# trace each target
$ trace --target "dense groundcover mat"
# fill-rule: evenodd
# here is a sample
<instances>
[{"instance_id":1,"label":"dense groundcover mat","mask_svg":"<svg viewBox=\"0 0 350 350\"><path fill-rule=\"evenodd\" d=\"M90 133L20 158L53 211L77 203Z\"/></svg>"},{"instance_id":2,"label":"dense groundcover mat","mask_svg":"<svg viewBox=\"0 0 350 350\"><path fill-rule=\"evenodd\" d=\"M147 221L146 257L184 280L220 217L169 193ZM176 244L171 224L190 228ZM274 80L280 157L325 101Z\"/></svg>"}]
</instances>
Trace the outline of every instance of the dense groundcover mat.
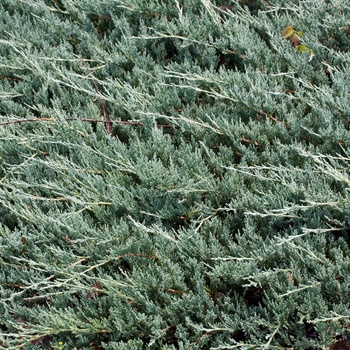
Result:
<instances>
[{"instance_id":1,"label":"dense groundcover mat","mask_svg":"<svg viewBox=\"0 0 350 350\"><path fill-rule=\"evenodd\" d=\"M350 132L350 53L349 1L341 0L128 0L1 0L0 5L0 289L0 347L16 349L334 349L346 349L349 324L350 216L349 192Z\"/></svg>"}]
</instances>

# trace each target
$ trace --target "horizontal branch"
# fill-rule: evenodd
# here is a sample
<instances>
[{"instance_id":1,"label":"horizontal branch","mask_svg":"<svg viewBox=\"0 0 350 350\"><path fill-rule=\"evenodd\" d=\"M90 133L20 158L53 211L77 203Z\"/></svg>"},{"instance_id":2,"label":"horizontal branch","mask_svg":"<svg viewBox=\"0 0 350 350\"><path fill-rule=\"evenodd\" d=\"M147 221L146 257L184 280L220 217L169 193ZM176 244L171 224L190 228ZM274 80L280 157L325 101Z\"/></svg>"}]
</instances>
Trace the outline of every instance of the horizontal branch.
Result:
<instances>
[{"instance_id":1,"label":"horizontal branch","mask_svg":"<svg viewBox=\"0 0 350 350\"><path fill-rule=\"evenodd\" d=\"M53 118L30 118L28 119L18 119L4 122L0 122L0 126L15 124L26 123L34 122L55 121L55 119ZM99 120L91 118L65 118L62 120L69 121L79 121L90 122L94 122L98 123L105 122L105 120ZM128 121L112 120L109 122L118 124L129 125L144 126L144 123L140 122L132 121ZM162 128L175 128L176 126L168 124L157 124L157 127Z\"/></svg>"}]
</instances>

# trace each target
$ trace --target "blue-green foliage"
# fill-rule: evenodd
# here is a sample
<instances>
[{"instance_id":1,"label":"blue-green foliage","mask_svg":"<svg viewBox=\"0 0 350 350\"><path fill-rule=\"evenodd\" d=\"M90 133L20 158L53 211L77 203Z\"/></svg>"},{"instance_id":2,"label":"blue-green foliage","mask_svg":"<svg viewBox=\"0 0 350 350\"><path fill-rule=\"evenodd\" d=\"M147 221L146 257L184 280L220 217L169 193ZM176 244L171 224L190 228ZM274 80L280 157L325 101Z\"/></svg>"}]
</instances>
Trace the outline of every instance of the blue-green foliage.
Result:
<instances>
[{"instance_id":1,"label":"blue-green foliage","mask_svg":"<svg viewBox=\"0 0 350 350\"><path fill-rule=\"evenodd\" d=\"M326 349L347 330L349 321L349 230L350 226L349 181L350 30L348 21L350 8L346 1L248 0L101 1L79 0L2 0L0 6L0 264L1 319L0 346L6 348L43 349ZM302 33L300 40L311 51L302 53L280 34L289 24Z\"/></svg>"}]
</instances>

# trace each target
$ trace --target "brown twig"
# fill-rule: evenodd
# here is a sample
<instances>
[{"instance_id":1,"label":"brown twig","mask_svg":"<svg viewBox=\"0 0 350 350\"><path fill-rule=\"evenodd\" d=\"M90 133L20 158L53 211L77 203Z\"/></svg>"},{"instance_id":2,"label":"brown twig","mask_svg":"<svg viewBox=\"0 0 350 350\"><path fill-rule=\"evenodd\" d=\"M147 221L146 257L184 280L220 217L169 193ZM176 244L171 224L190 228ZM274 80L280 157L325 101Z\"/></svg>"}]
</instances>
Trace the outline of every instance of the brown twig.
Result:
<instances>
[{"instance_id":1,"label":"brown twig","mask_svg":"<svg viewBox=\"0 0 350 350\"><path fill-rule=\"evenodd\" d=\"M285 124L283 125L288 129L289 129L289 125L288 124L278 120L270 114L269 114L262 110L259 110L260 115L262 115L277 123Z\"/></svg>"},{"instance_id":2,"label":"brown twig","mask_svg":"<svg viewBox=\"0 0 350 350\"><path fill-rule=\"evenodd\" d=\"M6 76L2 75L0 75L0 79L5 79L13 81L21 80L19 78Z\"/></svg>"},{"instance_id":3,"label":"brown twig","mask_svg":"<svg viewBox=\"0 0 350 350\"><path fill-rule=\"evenodd\" d=\"M4 122L0 122L0 126L5 125L16 124L28 122L48 121L49 121L53 120L51 119L53 118L32 118L28 119L20 119Z\"/></svg>"},{"instance_id":4,"label":"brown twig","mask_svg":"<svg viewBox=\"0 0 350 350\"><path fill-rule=\"evenodd\" d=\"M140 253L128 253L118 256L117 257L118 259L126 257L134 257L149 258L155 260L159 260L159 258L157 256L153 255L144 254Z\"/></svg>"},{"instance_id":5,"label":"brown twig","mask_svg":"<svg viewBox=\"0 0 350 350\"><path fill-rule=\"evenodd\" d=\"M107 134L110 135L112 134L113 124L108 113L105 105L105 101L102 99L100 99L100 103L104 116L104 123ZM93 81L96 90L99 94L99 90L97 85L95 81Z\"/></svg>"}]
</instances>

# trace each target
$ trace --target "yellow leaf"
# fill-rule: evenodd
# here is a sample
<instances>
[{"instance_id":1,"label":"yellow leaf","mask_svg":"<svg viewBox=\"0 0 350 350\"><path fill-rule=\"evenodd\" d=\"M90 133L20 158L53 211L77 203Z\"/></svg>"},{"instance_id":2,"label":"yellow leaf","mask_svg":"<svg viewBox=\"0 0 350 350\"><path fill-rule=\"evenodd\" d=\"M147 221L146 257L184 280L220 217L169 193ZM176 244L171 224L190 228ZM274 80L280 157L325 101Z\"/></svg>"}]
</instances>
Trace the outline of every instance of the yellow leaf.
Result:
<instances>
[{"instance_id":1,"label":"yellow leaf","mask_svg":"<svg viewBox=\"0 0 350 350\"><path fill-rule=\"evenodd\" d=\"M284 38L288 38L293 36L295 32L294 28L292 27L294 26L287 26L282 32L281 36Z\"/></svg>"},{"instance_id":2,"label":"yellow leaf","mask_svg":"<svg viewBox=\"0 0 350 350\"><path fill-rule=\"evenodd\" d=\"M310 55L314 52L312 50L308 48L305 44L302 44L298 46L297 45L296 49L301 52L305 52L309 55Z\"/></svg>"}]
</instances>

